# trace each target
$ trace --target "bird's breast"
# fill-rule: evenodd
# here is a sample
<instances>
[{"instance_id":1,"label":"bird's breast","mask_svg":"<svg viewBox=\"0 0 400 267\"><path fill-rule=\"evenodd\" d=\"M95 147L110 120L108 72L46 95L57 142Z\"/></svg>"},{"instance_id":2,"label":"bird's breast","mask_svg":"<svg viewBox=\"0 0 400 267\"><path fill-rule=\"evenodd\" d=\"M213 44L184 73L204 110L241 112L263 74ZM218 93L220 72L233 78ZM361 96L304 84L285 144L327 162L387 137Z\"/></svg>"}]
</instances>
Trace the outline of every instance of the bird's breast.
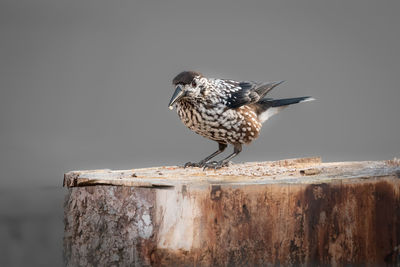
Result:
<instances>
[{"instance_id":1,"label":"bird's breast","mask_svg":"<svg viewBox=\"0 0 400 267\"><path fill-rule=\"evenodd\" d=\"M235 144L236 143L249 143L253 140L258 137L261 126L256 114L250 107L245 106L235 109L228 109L222 105L212 106L212 107L201 104L196 105L196 104L181 101L177 106L178 115L183 123L190 129L199 134L205 137L218 142Z\"/></svg>"}]
</instances>

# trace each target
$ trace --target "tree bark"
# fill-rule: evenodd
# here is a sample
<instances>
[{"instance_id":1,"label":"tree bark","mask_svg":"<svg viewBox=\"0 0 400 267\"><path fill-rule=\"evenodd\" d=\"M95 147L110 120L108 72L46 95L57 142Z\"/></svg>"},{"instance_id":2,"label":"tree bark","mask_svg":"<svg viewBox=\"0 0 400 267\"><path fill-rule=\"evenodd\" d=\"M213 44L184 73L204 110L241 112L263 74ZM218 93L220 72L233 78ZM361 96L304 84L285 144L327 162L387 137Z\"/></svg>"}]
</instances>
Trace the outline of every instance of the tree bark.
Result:
<instances>
[{"instance_id":1,"label":"tree bark","mask_svg":"<svg viewBox=\"0 0 400 267\"><path fill-rule=\"evenodd\" d=\"M266 266L278 264L287 265L340 265L353 264L394 265L400 263L400 161L321 163L319 158L307 158L281 161L237 164L216 171L212 170L204 171L198 168L163 167L120 171L102 170L68 172L64 178L64 185L69 189L65 202L65 221L64 256L66 265L72 266Z\"/></svg>"}]
</instances>

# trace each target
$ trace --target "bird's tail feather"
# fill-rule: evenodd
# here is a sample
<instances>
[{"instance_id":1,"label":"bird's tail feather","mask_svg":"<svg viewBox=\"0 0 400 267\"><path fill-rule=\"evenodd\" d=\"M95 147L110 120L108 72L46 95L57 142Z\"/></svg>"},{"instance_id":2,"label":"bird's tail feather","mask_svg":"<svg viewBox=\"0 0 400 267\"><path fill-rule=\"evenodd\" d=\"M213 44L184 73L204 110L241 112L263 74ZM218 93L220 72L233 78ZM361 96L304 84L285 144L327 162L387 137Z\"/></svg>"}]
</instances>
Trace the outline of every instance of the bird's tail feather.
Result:
<instances>
[{"instance_id":1,"label":"bird's tail feather","mask_svg":"<svg viewBox=\"0 0 400 267\"><path fill-rule=\"evenodd\" d=\"M285 106L298 103L311 101L315 100L315 99L309 96L305 96L307 97L288 98L284 99L277 99L271 100L271 103L272 107L276 107Z\"/></svg>"},{"instance_id":2,"label":"bird's tail feather","mask_svg":"<svg viewBox=\"0 0 400 267\"><path fill-rule=\"evenodd\" d=\"M256 103L258 107L258 116L261 122L263 122L267 120L274 115L288 106L292 104L311 101L315 100L314 98L307 96L305 97L290 98L282 99L275 99L267 98L263 99Z\"/></svg>"}]
</instances>

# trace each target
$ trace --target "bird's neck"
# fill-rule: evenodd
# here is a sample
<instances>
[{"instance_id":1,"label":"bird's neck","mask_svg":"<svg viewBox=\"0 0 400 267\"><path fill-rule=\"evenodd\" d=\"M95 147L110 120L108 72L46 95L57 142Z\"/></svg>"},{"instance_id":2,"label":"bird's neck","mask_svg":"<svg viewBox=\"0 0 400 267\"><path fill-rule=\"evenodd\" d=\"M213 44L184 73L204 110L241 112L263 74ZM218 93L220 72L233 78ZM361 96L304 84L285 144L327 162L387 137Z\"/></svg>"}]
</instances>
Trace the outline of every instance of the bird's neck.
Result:
<instances>
[{"instance_id":1,"label":"bird's neck","mask_svg":"<svg viewBox=\"0 0 400 267\"><path fill-rule=\"evenodd\" d=\"M177 104L184 108L194 108L198 107L201 103L202 102L198 99L194 98L184 98L179 101L178 102Z\"/></svg>"}]
</instances>

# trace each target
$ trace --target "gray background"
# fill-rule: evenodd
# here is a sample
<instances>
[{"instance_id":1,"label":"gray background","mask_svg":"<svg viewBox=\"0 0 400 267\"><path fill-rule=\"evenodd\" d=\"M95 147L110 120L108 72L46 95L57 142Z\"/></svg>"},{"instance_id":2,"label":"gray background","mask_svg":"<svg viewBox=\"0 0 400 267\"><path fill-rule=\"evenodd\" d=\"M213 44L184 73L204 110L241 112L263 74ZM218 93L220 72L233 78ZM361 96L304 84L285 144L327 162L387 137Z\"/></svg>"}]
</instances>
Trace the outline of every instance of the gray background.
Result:
<instances>
[{"instance_id":1,"label":"gray background","mask_svg":"<svg viewBox=\"0 0 400 267\"><path fill-rule=\"evenodd\" d=\"M189 160L199 160L216 149L216 144L189 131L167 107L172 92L171 79L182 70L196 70L212 77L265 81L287 80L272 92L273 97L313 96L319 100L290 107L266 123L259 139L245 149L236 161L260 161L309 156L322 156L324 161L383 160L400 156L400 144L398 140L400 107L398 103L400 95L398 83L400 72L400 2L396 0L282 1L65 1L43 0L31 1L1 0L0 5L0 126L0 266L37 265L60 265L62 261L62 203L65 192L61 187L63 173L71 170L104 168L123 169L160 165L181 164Z\"/></svg>"}]
</instances>

